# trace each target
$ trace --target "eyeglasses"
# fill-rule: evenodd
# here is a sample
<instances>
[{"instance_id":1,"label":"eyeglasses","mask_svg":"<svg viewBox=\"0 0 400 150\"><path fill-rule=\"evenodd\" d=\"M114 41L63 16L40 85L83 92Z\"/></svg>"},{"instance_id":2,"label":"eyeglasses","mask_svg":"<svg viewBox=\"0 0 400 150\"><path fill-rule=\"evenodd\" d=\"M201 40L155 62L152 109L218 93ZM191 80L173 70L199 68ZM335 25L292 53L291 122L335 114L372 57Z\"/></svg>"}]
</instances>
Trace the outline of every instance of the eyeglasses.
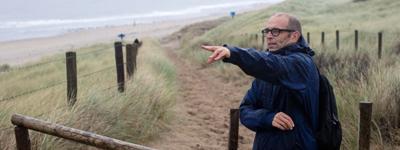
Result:
<instances>
[{"instance_id":1,"label":"eyeglasses","mask_svg":"<svg viewBox=\"0 0 400 150\"><path fill-rule=\"evenodd\" d=\"M262 30L261 33L264 34L268 34L268 32L271 32L272 36L277 37L275 36L279 36L280 33L284 31L287 32L293 32L296 30L286 29L272 28L273 29L266 28Z\"/></svg>"}]
</instances>

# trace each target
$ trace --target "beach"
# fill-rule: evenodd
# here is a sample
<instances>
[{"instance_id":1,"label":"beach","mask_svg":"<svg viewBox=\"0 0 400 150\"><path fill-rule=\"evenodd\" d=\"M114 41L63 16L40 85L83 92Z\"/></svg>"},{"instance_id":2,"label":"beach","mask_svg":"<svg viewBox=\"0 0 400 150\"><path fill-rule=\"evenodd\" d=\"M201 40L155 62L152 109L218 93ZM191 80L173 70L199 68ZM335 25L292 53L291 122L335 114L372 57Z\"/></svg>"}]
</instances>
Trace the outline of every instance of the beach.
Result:
<instances>
[{"instance_id":1,"label":"beach","mask_svg":"<svg viewBox=\"0 0 400 150\"><path fill-rule=\"evenodd\" d=\"M204 20L207 18L196 18L198 19L181 20L177 21L161 22L142 24L117 26L83 29L56 36L40 38L36 38L4 42L0 42L0 64L7 64L13 66L35 61L45 56L49 56L67 51L72 51L80 47L92 45L98 43L109 43L120 40L117 35L121 33L125 34L127 36L123 39L127 41L132 41L136 38L151 37L155 37L157 38L162 37L177 31L184 26L195 22ZM214 19L210 17L206 19Z\"/></svg>"},{"instance_id":2,"label":"beach","mask_svg":"<svg viewBox=\"0 0 400 150\"><path fill-rule=\"evenodd\" d=\"M264 8L275 2L281 0L271 0L271 4L257 1L229 3L221 0L223 4L209 5L203 5L186 7L187 3L177 10L169 10L165 9L162 13L153 10L145 11L150 14L145 14L148 21L144 18L132 22L132 17L126 16L117 16L98 18L81 19L73 20L69 19L53 20L13 21L0 21L0 30L3 35L27 37L27 38L8 40L0 40L0 65L6 64L12 66L16 66L31 62L36 61L45 56L49 56L67 51L73 51L81 47L101 43L110 43L119 40L118 35L122 33L126 35L124 41L132 41L136 38L151 37L159 38L175 32L186 25L207 20L219 18L224 16L229 17L229 9L235 9L239 10L237 14L259 9ZM60 17L67 16L67 14L60 14ZM39 37L29 37L36 35ZM94 11L99 8L93 8ZM17 16L22 14L16 14ZM87 25L88 23L93 25Z\"/></svg>"}]
</instances>

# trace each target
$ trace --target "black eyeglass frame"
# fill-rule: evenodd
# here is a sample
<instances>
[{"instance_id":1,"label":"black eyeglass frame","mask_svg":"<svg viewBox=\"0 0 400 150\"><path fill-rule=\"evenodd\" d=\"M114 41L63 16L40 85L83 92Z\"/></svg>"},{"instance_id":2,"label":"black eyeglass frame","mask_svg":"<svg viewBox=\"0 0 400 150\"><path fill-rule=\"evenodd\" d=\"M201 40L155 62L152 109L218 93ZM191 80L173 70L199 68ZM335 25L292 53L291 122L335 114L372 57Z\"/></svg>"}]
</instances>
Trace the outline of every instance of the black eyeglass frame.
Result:
<instances>
[{"instance_id":1,"label":"black eyeglass frame","mask_svg":"<svg viewBox=\"0 0 400 150\"><path fill-rule=\"evenodd\" d=\"M275 37L280 35L281 32L295 32L295 30L289 29L282 29L276 28L268 29L270 28L266 28L260 31L262 32L260 33L264 34L268 34L268 32L271 32L271 35Z\"/></svg>"}]
</instances>

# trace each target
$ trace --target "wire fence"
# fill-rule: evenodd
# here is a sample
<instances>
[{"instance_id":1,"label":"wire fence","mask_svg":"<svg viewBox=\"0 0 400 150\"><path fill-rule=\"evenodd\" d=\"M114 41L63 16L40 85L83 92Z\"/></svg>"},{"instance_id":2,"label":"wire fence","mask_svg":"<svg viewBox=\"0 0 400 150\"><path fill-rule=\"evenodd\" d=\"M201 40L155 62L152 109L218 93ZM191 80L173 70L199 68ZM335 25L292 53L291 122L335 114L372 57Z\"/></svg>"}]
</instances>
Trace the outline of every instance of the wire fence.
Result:
<instances>
[{"instance_id":1,"label":"wire fence","mask_svg":"<svg viewBox=\"0 0 400 150\"><path fill-rule=\"evenodd\" d=\"M1 97L0 102L6 101L18 98L23 96L32 94L37 92L46 90L52 87L54 87L65 83L68 81L60 81L62 82L57 82L53 84L52 84L42 87L25 92L11 96L2 98ZM84 74L79 76L79 78L84 78L95 75L96 74L110 70L115 68L115 66L110 66L90 73Z\"/></svg>"},{"instance_id":2,"label":"wire fence","mask_svg":"<svg viewBox=\"0 0 400 150\"><path fill-rule=\"evenodd\" d=\"M105 88L103 88L99 90L97 90L94 92L92 93L100 93L104 94L103 93L108 91L108 92L113 90L110 89L117 88L118 86L118 84L116 84ZM113 98L118 95L118 93L116 89L113 95L112 93L111 96L106 98L106 99L110 99ZM93 96L88 94L85 96L81 96L80 99L87 99L91 96Z\"/></svg>"},{"instance_id":3,"label":"wire fence","mask_svg":"<svg viewBox=\"0 0 400 150\"><path fill-rule=\"evenodd\" d=\"M90 55L95 53L104 52L103 54L106 52L113 50L111 47L109 48L105 48L97 50L88 51L88 52L79 53L78 56L79 57Z\"/></svg>"},{"instance_id":4,"label":"wire fence","mask_svg":"<svg viewBox=\"0 0 400 150\"><path fill-rule=\"evenodd\" d=\"M50 88L65 84L68 81L59 81L61 82L56 82L36 89L30 90L26 92L21 93L6 97L2 97L0 98L0 102L3 102L12 100L25 96L32 94L50 89ZM50 64L58 62L64 61L69 58L63 58L61 59L56 59L43 62L32 65L20 67L16 67L9 70L5 73L10 72L24 70L33 68ZM117 66L112 65L92 72L83 74L78 76L79 79L83 79L89 77L114 69ZM95 91L95 93L103 93L106 91L113 91L111 90L115 88L115 89L119 86L115 80L111 82L115 82L115 84ZM95 50L79 54L79 57L85 56L83 58L91 54L102 52L103 53L107 52L110 48L104 48L99 50ZM52 110L45 112L43 112L37 115L33 115L36 117L39 117L53 112L57 109L52 109ZM119 95L117 91L116 89L114 93L106 94L109 95L106 99L110 99L115 97ZM12 126L8 126L10 127L6 127L0 128L0 131L9 130L15 128ZM93 94L88 94L85 96L81 96L80 99L90 98L89 97ZM118 66L125 65L126 65L126 61L122 64L116 65ZM106 85L108 85L113 84L110 82L106 83L102 82ZM1 71L0 74L1 76Z\"/></svg>"},{"instance_id":5,"label":"wire fence","mask_svg":"<svg viewBox=\"0 0 400 150\"><path fill-rule=\"evenodd\" d=\"M24 96L32 94L37 92L46 90L53 87L66 83L66 81L60 81L62 82L58 82L45 86L35 89L25 92L17 94L12 96L6 97L1 98L0 101L0 102L7 101L18 98Z\"/></svg>"},{"instance_id":6,"label":"wire fence","mask_svg":"<svg viewBox=\"0 0 400 150\"><path fill-rule=\"evenodd\" d=\"M89 73L78 76L78 79L84 78L95 75L96 74L103 72L108 71L115 68L115 66L108 66L110 67L106 67L102 69L100 69L96 71Z\"/></svg>"},{"instance_id":7,"label":"wire fence","mask_svg":"<svg viewBox=\"0 0 400 150\"><path fill-rule=\"evenodd\" d=\"M35 89L29 91L14 95L6 97L1 98L0 101L0 102L12 100L23 96L32 94L38 92L46 90L52 87L54 87L65 83L68 81L60 81L62 82L58 82L51 84ZM109 66L104 68L103 68L93 72L84 74L77 77L80 79L83 78L86 78L97 74L111 70L115 68L115 66ZM120 65L126 65L126 62L124 62L124 63ZM117 87L117 86L118 85L110 87L110 88Z\"/></svg>"},{"instance_id":8,"label":"wire fence","mask_svg":"<svg viewBox=\"0 0 400 150\"><path fill-rule=\"evenodd\" d=\"M17 98L35 93L46 90L59 85L66 83L68 81L62 81L44 86L36 89L30 90L26 92L21 93L6 97L0 97L0 102L12 100ZM65 62L65 60L70 58L72 57L67 57L63 58L55 59L35 64L21 67L17 67L9 69L3 72L0 72L0 76L5 74L8 73L16 71L22 71L38 67L55 63L60 62ZM96 71L84 74L77 76L81 79L82 78L86 78L97 74L100 73L111 70L115 68L115 66L110 66L98 70ZM96 53L105 53L109 51L107 50L112 50L112 48L101 48L103 49L94 50L86 52L79 54L79 57L84 58L89 55ZM125 63L121 65L125 65L127 63Z\"/></svg>"},{"instance_id":9,"label":"wire fence","mask_svg":"<svg viewBox=\"0 0 400 150\"><path fill-rule=\"evenodd\" d=\"M22 66L10 67L10 69L7 69L2 72L0 72L0 75L4 75L4 74L13 72L18 71L23 71L28 70L34 68L40 67L45 65L52 64L58 62L65 61L65 58L61 59L56 59L42 62L30 65Z\"/></svg>"},{"instance_id":10,"label":"wire fence","mask_svg":"<svg viewBox=\"0 0 400 150\"><path fill-rule=\"evenodd\" d=\"M72 57L63 57L65 58L60 58L56 59L48 60L38 63L30 65L22 66L10 67L10 69L5 69L7 70L0 71L0 76L5 74L17 71L23 71L28 70L34 68L41 67L45 65L53 64L59 62L65 62L65 60L70 58ZM106 53L109 49L111 52L112 48L101 48L103 49L94 50L86 52L80 53L79 56L81 58L85 58L81 56L84 56L90 55L92 54L101 52Z\"/></svg>"},{"instance_id":11,"label":"wire fence","mask_svg":"<svg viewBox=\"0 0 400 150\"><path fill-rule=\"evenodd\" d=\"M94 95L102 94L101 99L112 99L116 97L121 95L123 91L120 90L121 84L119 79L109 82L105 83L103 80L101 86L93 84L91 85L96 87L94 91L87 92L83 92L79 97L79 99L86 99L90 98ZM24 71L30 69L61 62L67 64L70 59L77 59L76 55L66 55L66 58L60 58L44 61L31 65L19 67L14 67L5 71L0 70L0 76L4 75L11 72ZM36 93L41 92L48 90L57 86L63 85L70 81L64 80L63 81L55 82L47 85L10 96L0 96L0 102L4 102L13 100ZM117 74L117 78L119 77L118 73L121 73L119 69L122 65L123 69L126 64L127 68L129 66L122 58L121 62L116 61L117 65L112 65L99 69L95 71L78 75L75 70L76 80L88 81L86 80L81 80L90 77L112 70L116 67ZM112 50L112 48L103 48L101 49L94 50L81 53L78 54L79 59L83 59L88 58L89 55L94 54L107 54L108 50ZM41 113L37 115L32 115L38 117L55 112L59 109L52 109ZM13 125L8 127L4 127L0 128L1 131L13 129ZM130 85L132 82L127 82L123 79L123 86ZM85 86L90 90L91 90L90 86ZM120 59L116 55L116 59ZM123 46L127 46L124 43ZM89 83L85 85L90 85ZM100 88L103 86L105 88ZM76 64L76 60L74 63ZM95 80L98 81L98 79Z\"/></svg>"}]
</instances>

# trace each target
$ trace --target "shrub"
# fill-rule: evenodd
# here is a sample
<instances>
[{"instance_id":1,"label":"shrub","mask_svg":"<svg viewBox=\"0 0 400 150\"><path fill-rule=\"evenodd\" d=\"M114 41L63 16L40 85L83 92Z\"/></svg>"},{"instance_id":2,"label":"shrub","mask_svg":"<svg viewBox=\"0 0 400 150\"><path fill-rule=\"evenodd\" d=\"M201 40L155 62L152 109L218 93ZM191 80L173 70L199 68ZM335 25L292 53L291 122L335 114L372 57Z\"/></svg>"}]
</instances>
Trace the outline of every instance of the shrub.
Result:
<instances>
[{"instance_id":1,"label":"shrub","mask_svg":"<svg viewBox=\"0 0 400 150\"><path fill-rule=\"evenodd\" d=\"M7 64L4 64L0 65L0 72L5 72L9 70L10 68L11 67Z\"/></svg>"}]
</instances>

